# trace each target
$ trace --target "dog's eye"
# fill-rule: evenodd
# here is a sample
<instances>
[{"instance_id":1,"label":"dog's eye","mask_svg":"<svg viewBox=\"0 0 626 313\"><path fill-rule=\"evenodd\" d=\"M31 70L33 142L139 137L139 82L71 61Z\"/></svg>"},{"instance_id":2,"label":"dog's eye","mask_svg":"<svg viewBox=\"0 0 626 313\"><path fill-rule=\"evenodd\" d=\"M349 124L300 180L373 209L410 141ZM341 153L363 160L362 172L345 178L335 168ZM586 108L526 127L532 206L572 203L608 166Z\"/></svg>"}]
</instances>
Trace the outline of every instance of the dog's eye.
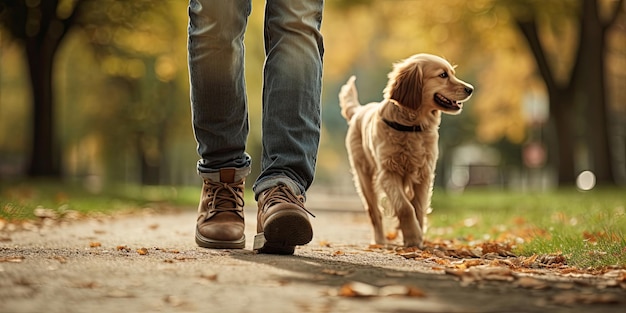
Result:
<instances>
[{"instance_id":1,"label":"dog's eye","mask_svg":"<svg viewBox=\"0 0 626 313\"><path fill-rule=\"evenodd\" d=\"M448 76L447 72L444 72L440 74L439 77L443 78L447 78Z\"/></svg>"}]
</instances>

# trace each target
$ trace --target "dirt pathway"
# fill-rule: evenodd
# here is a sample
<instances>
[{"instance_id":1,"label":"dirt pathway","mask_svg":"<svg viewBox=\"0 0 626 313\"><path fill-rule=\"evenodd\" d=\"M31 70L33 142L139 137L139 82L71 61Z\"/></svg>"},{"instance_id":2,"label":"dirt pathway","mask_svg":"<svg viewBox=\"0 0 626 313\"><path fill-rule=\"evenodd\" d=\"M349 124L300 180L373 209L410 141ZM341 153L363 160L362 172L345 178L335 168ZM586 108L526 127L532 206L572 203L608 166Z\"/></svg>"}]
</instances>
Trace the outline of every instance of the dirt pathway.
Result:
<instances>
[{"instance_id":1,"label":"dirt pathway","mask_svg":"<svg viewBox=\"0 0 626 313\"><path fill-rule=\"evenodd\" d=\"M297 249L294 256L258 255L250 251L256 223L254 209L246 209L248 243L245 250L209 250L196 247L193 238L195 214L192 210L166 214L149 214L75 222L30 231L0 232L0 312L548 312L626 312L626 292L618 287L599 288L579 283L534 285L526 283L485 279L478 282L461 282L457 276L433 272L431 263L405 258L390 250L369 248L369 226L362 212L316 211L317 218L313 220L315 237L311 244Z\"/></svg>"}]
</instances>

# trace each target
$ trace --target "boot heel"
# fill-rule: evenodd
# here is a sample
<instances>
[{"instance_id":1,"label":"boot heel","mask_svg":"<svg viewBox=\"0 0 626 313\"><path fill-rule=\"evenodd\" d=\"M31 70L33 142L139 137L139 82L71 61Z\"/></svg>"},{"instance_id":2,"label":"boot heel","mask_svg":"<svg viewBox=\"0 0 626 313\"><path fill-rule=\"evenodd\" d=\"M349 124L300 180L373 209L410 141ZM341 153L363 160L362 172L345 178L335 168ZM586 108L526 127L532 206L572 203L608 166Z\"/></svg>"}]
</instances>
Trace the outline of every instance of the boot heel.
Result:
<instances>
[{"instance_id":1,"label":"boot heel","mask_svg":"<svg viewBox=\"0 0 626 313\"><path fill-rule=\"evenodd\" d=\"M295 246L289 246L281 245L274 243L268 243L263 232L256 234L254 238L253 250L261 254L271 254L286 255L290 255L294 254L295 250Z\"/></svg>"}]
</instances>

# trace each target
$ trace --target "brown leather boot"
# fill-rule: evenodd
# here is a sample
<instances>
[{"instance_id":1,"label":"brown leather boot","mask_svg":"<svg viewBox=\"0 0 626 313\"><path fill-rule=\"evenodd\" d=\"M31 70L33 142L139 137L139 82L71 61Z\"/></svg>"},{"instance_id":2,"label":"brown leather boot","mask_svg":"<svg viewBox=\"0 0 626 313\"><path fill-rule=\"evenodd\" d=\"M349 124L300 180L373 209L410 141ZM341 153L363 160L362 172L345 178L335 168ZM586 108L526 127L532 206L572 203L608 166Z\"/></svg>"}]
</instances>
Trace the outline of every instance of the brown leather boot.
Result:
<instances>
[{"instance_id":1,"label":"brown leather boot","mask_svg":"<svg viewBox=\"0 0 626 313\"><path fill-rule=\"evenodd\" d=\"M296 196L286 185L280 185L263 191L258 197L257 232L254 242L253 250L263 253L289 255L294 253L296 245L303 245L309 243L312 239L313 234L312 227L309 221L308 215L315 216L304 208L304 197L300 195Z\"/></svg>"},{"instance_id":2,"label":"brown leather boot","mask_svg":"<svg viewBox=\"0 0 626 313\"><path fill-rule=\"evenodd\" d=\"M196 243L201 247L219 249L240 249L245 247L244 222L244 213L243 209L244 201L243 195L244 189L244 179L234 182L235 169L222 169L220 172L220 180L216 182L205 178L198 210L198 215L196 231Z\"/></svg>"}]
</instances>

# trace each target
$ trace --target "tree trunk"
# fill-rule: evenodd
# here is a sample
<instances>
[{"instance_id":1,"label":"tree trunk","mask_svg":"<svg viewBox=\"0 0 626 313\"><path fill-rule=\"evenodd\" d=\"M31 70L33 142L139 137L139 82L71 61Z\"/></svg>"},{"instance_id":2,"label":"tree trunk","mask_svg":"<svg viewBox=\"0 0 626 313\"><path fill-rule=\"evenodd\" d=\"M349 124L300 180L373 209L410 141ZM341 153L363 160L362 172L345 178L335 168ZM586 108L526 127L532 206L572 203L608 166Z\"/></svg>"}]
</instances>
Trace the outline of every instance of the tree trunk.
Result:
<instances>
[{"instance_id":1,"label":"tree trunk","mask_svg":"<svg viewBox=\"0 0 626 313\"><path fill-rule=\"evenodd\" d=\"M572 79L576 96L576 101L582 104L586 116L582 119L586 127L585 132L587 145L591 162L590 166L596 177L598 184L609 185L615 185L616 181L614 175L610 142L610 127L607 114L609 109L606 92L604 60L606 56L606 40L604 26L599 17L596 0L585 0L583 3L582 14L580 22L580 35L579 56L576 61L572 75Z\"/></svg>"},{"instance_id":2,"label":"tree trunk","mask_svg":"<svg viewBox=\"0 0 626 313\"><path fill-rule=\"evenodd\" d=\"M559 186L573 185L575 181L575 160L574 147L575 131L573 126L574 120L574 110L568 108L572 108L572 97L566 92L554 92L549 95L550 103L550 112L554 125L556 136L556 151L554 151L557 156L556 160L552 159L552 163L556 168L558 172L558 180Z\"/></svg>"},{"instance_id":3,"label":"tree trunk","mask_svg":"<svg viewBox=\"0 0 626 313\"><path fill-rule=\"evenodd\" d=\"M30 177L51 177L58 178L61 176L60 159L60 152L57 145L55 136L52 79L53 60L56 53L60 37L56 38L49 36L40 37L36 36L27 39L26 44L26 50L33 98L32 125L31 159L27 173Z\"/></svg>"}]
</instances>

